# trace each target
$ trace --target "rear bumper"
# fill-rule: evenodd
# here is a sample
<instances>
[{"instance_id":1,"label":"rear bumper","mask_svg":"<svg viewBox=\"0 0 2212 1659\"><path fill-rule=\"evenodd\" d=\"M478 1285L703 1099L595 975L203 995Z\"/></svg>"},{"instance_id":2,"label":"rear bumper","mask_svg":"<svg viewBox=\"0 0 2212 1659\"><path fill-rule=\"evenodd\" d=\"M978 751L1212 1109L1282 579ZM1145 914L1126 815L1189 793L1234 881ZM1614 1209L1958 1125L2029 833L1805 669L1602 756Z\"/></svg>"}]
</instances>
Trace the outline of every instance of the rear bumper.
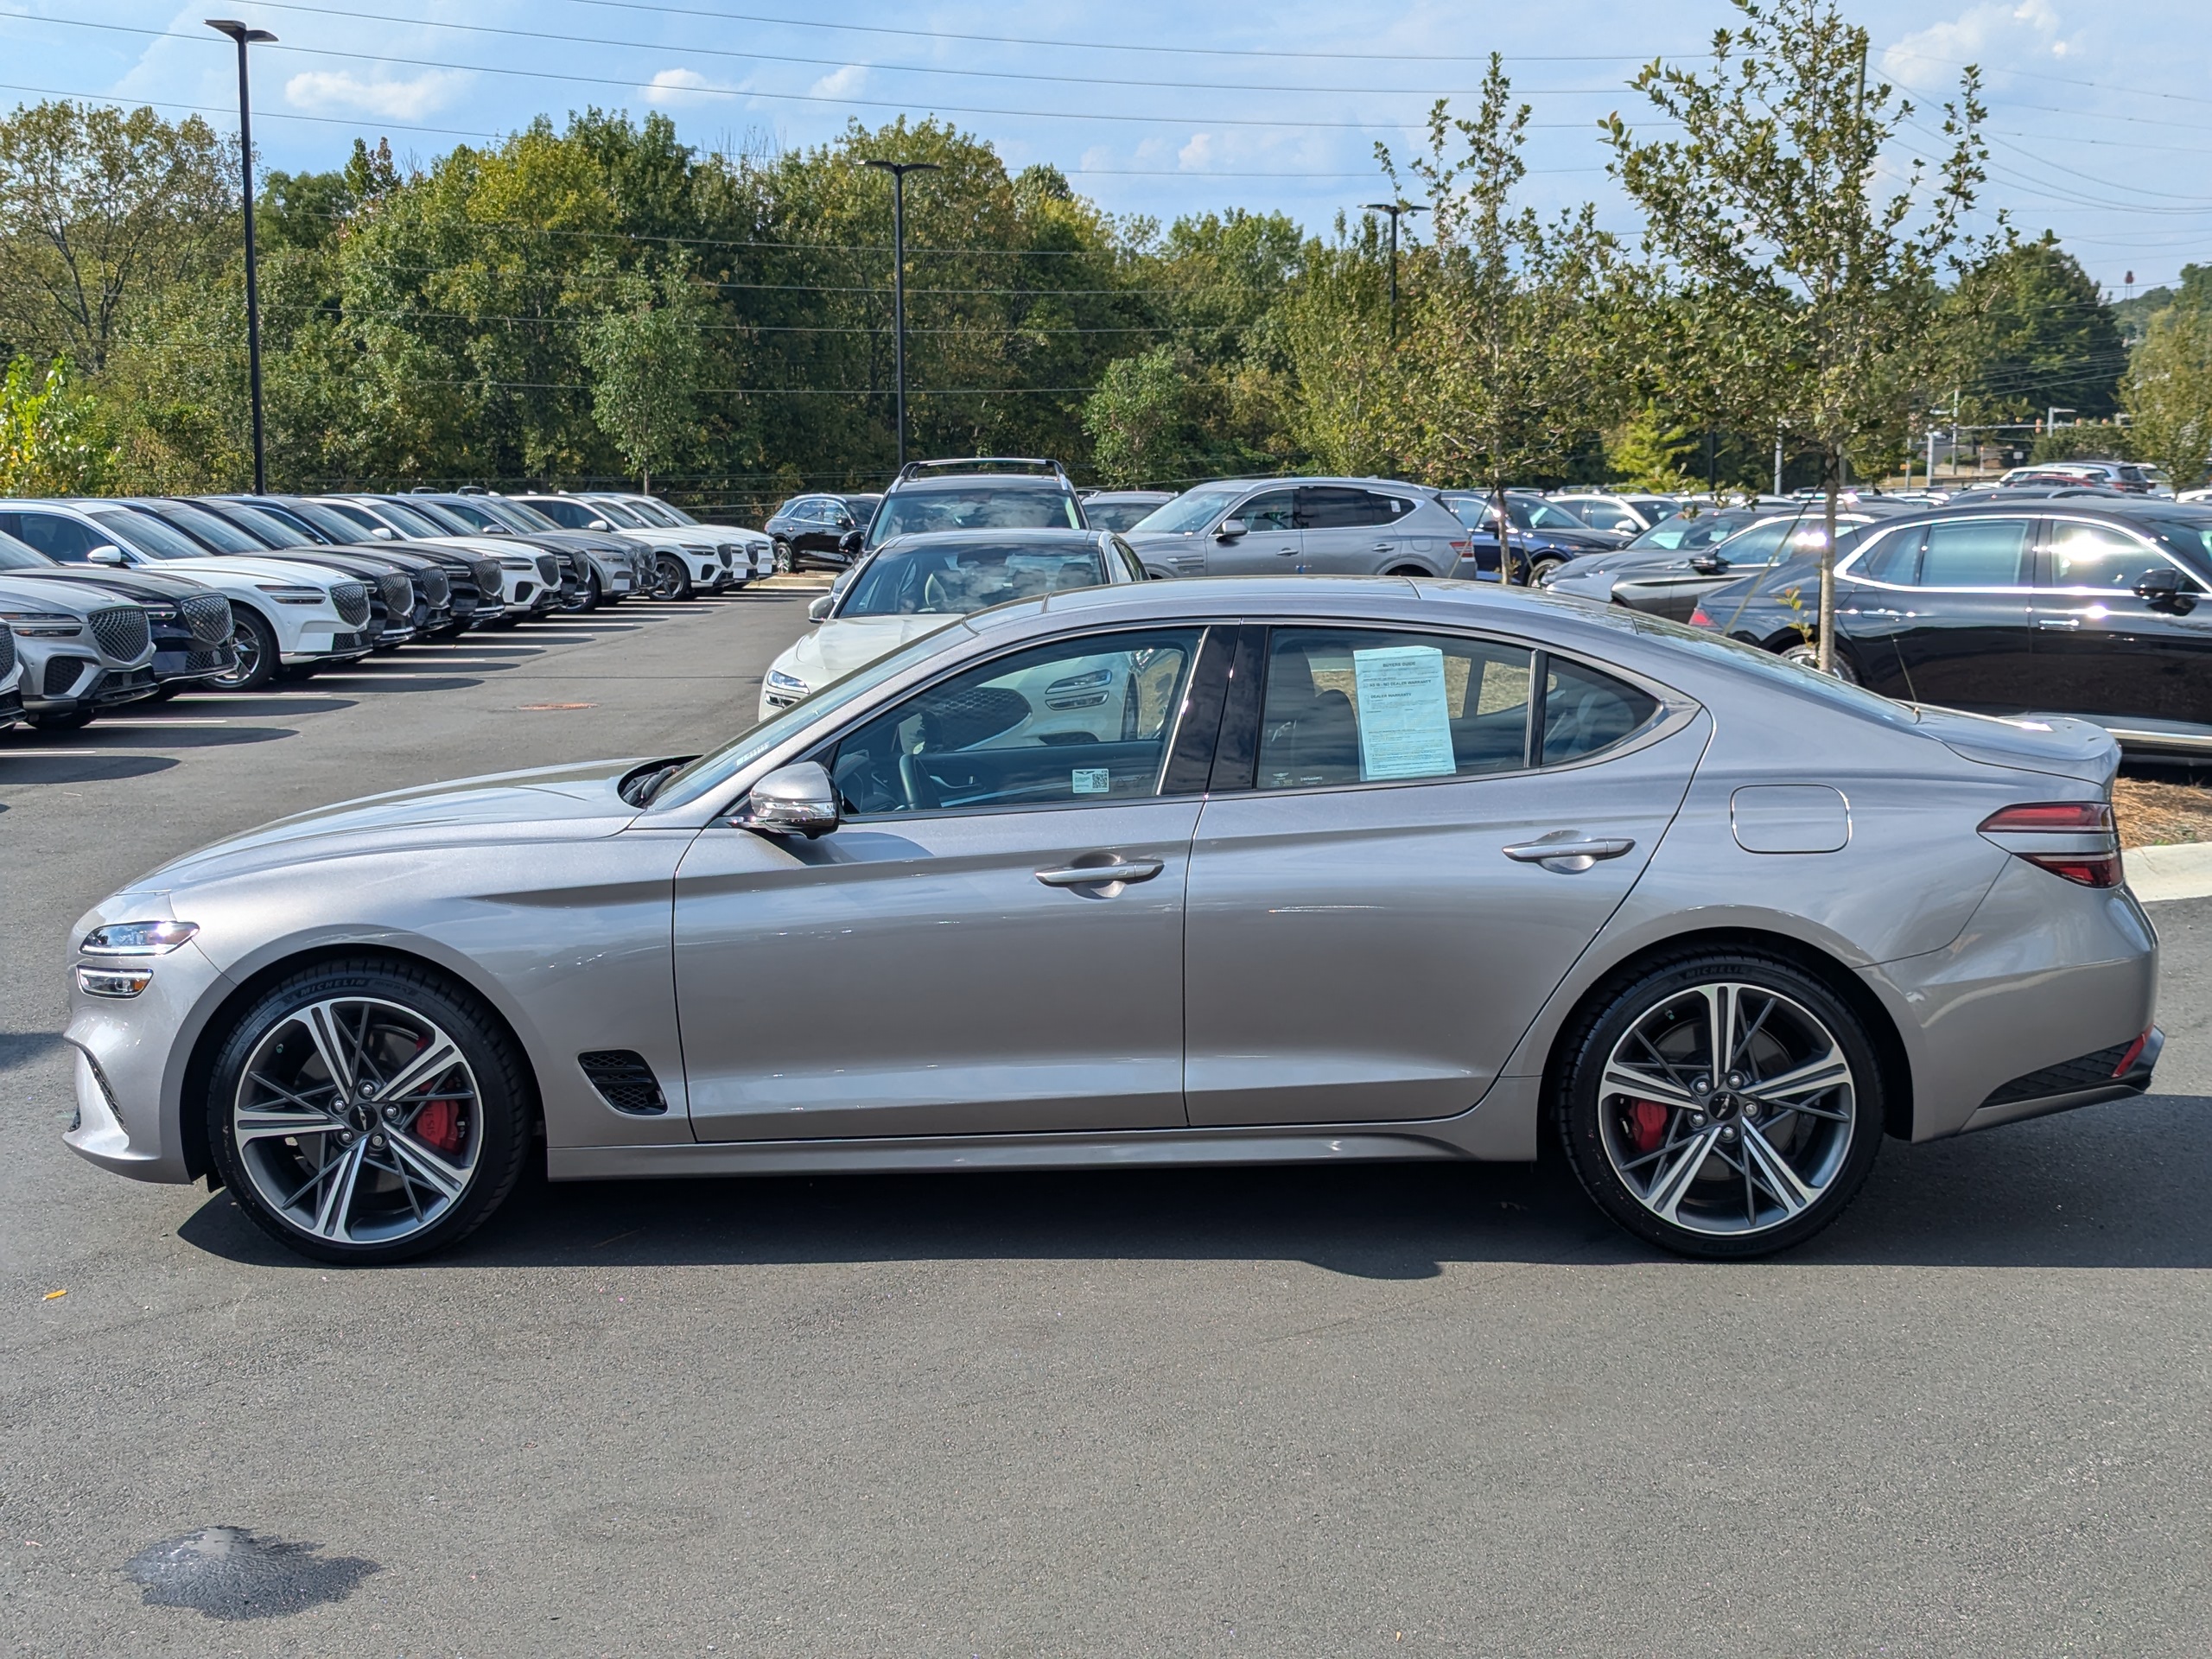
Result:
<instances>
[{"instance_id":1,"label":"rear bumper","mask_svg":"<svg viewBox=\"0 0 2212 1659\"><path fill-rule=\"evenodd\" d=\"M2139 1095L2147 1090L2165 1039L2162 1031L2153 1027L2115 1059L2107 1050L2020 1077L1998 1090L1964 1122L1962 1134Z\"/></svg>"}]
</instances>

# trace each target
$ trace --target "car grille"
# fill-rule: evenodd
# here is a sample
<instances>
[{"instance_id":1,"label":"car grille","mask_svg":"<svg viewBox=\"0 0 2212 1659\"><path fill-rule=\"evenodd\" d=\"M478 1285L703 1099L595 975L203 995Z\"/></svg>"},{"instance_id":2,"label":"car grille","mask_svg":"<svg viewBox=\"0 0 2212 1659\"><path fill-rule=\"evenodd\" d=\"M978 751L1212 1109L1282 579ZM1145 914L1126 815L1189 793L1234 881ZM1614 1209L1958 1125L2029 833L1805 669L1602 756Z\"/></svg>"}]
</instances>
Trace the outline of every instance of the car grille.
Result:
<instances>
[{"instance_id":1,"label":"car grille","mask_svg":"<svg viewBox=\"0 0 2212 1659\"><path fill-rule=\"evenodd\" d=\"M347 625L357 627L367 621L370 614L370 598L367 585L358 582L347 582L334 585L331 596L340 620Z\"/></svg>"},{"instance_id":2,"label":"car grille","mask_svg":"<svg viewBox=\"0 0 2212 1659\"><path fill-rule=\"evenodd\" d=\"M227 653L219 647L193 651L188 657L185 671L188 673L211 671L230 665L226 659Z\"/></svg>"},{"instance_id":3,"label":"car grille","mask_svg":"<svg viewBox=\"0 0 2212 1659\"><path fill-rule=\"evenodd\" d=\"M151 644L149 624L145 610L135 605L96 610L89 619L93 639L104 653L128 663L144 654Z\"/></svg>"},{"instance_id":4,"label":"car grille","mask_svg":"<svg viewBox=\"0 0 2212 1659\"><path fill-rule=\"evenodd\" d=\"M504 585L502 568L497 561L485 560L473 564L473 577L478 591L479 604L485 605L498 603Z\"/></svg>"},{"instance_id":5,"label":"car grille","mask_svg":"<svg viewBox=\"0 0 2212 1659\"><path fill-rule=\"evenodd\" d=\"M67 694L87 664L86 659L73 657L55 657L46 663L41 685L42 695L49 698Z\"/></svg>"},{"instance_id":6,"label":"car grille","mask_svg":"<svg viewBox=\"0 0 2212 1659\"><path fill-rule=\"evenodd\" d=\"M557 582L560 579L561 566L556 558L551 555L543 555L537 557L537 565L541 581L549 585Z\"/></svg>"},{"instance_id":7,"label":"car grille","mask_svg":"<svg viewBox=\"0 0 2212 1659\"><path fill-rule=\"evenodd\" d=\"M231 639L235 623L228 601L218 594L190 595L181 601L179 610L196 645L215 645Z\"/></svg>"},{"instance_id":8,"label":"car grille","mask_svg":"<svg viewBox=\"0 0 2212 1659\"><path fill-rule=\"evenodd\" d=\"M448 606L451 597L450 578L443 569L431 566L418 572L416 578L421 583L423 598L432 608Z\"/></svg>"},{"instance_id":9,"label":"car grille","mask_svg":"<svg viewBox=\"0 0 2212 1659\"><path fill-rule=\"evenodd\" d=\"M0 678L3 678L15 669L17 660L13 632L3 625L0 625Z\"/></svg>"},{"instance_id":10,"label":"car grille","mask_svg":"<svg viewBox=\"0 0 2212 1659\"><path fill-rule=\"evenodd\" d=\"M737 550L728 544L722 544L717 550L721 565L726 569L732 568L734 555Z\"/></svg>"},{"instance_id":11,"label":"car grille","mask_svg":"<svg viewBox=\"0 0 2212 1659\"><path fill-rule=\"evenodd\" d=\"M403 621L411 617L415 603L414 589L408 577L404 574L393 572L378 577L378 589L390 616L396 620Z\"/></svg>"}]
</instances>

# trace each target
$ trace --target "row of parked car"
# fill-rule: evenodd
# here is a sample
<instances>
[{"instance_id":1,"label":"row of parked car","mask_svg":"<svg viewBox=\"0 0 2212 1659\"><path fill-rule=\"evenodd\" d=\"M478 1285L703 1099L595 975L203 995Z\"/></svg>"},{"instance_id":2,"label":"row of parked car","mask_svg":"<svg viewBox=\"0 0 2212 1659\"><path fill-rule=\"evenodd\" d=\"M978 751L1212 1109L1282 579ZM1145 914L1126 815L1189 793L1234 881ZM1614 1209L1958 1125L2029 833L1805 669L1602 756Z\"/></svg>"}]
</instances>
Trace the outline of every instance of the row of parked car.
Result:
<instances>
[{"instance_id":1,"label":"row of parked car","mask_svg":"<svg viewBox=\"0 0 2212 1659\"><path fill-rule=\"evenodd\" d=\"M503 495L465 490L440 493L0 500L0 727L22 720L46 729L79 728L109 708L194 688L250 691L423 639L451 639L474 628L506 628L553 611L588 611L637 594L677 600L736 588L773 570L771 541L760 532L704 523L651 496L615 493Z\"/></svg>"},{"instance_id":2,"label":"row of parked car","mask_svg":"<svg viewBox=\"0 0 2212 1659\"><path fill-rule=\"evenodd\" d=\"M767 524L779 564L828 563L842 572L812 611L813 629L778 658L762 687L764 718L964 613L1058 590L1171 577L1329 573L1502 580L1700 626L1802 663L1816 662L1819 567L1827 532L1819 497L1763 497L1732 505L1650 494L1505 493L1503 535L1494 496L1369 478L1224 480L1182 492L1084 496L1054 462L983 459L912 464L880 495L797 498ZM2133 751L2187 756L2212 753L2212 611L2197 612L2212 583L2212 505L2114 486L2078 473L1936 495L1847 494L1839 513L1835 673L1903 699L1984 712L2072 714L2105 724ZM801 523L823 524L820 540L794 543Z\"/></svg>"}]
</instances>

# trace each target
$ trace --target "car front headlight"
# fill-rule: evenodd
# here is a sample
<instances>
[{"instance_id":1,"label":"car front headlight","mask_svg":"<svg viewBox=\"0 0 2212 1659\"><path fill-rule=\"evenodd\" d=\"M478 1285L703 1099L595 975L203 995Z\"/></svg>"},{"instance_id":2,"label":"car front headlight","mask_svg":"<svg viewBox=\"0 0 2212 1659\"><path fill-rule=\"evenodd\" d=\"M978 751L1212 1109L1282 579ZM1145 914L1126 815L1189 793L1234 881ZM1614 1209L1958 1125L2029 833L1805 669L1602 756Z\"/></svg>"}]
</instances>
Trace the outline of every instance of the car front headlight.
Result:
<instances>
[{"instance_id":1,"label":"car front headlight","mask_svg":"<svg viewBox=\"0 0 2212 1659\"><path fill-rule=\"evenodd\" d=\"M325 595L322 590L313 587L269 583L256 583L257 588L281 604L313 606L323 602Z\"/></svg>"},{"instance_id":2,"label":"car front headlight","mask_svg":"<svg viewBox=\"0 0 2212 1659\"><path fill-rule=\"evenodd\" d=\"M112 957L151 957L167 954L189 941L199 931L197 925L188 921L162 920L107 924L95 928L86 934L78 948L84 954Z\"/></svg>"},{"instance_id":3,"label":"car front headlight","mask_svg":"<svg viewBox=\"0 0 2212 1659\"><path fill-rule=\"evenodd\" d=\"M3 622L17 635L29 638L54 638L75 636L83 630L79 620L67 614L27 611L0 611L0 622Z\"/></svg>"},{"instance_id":4,"label":"car front headlight","mask_svg":"<svg viewBox=\"0 0 2212 1659\"><path fill-rule=\"evenodd\" d=\"M771 668L766 677L766 685L769 691L803 698L810 694L810 687L802 679L777 669Z\"/></svg>"}]
</instances>

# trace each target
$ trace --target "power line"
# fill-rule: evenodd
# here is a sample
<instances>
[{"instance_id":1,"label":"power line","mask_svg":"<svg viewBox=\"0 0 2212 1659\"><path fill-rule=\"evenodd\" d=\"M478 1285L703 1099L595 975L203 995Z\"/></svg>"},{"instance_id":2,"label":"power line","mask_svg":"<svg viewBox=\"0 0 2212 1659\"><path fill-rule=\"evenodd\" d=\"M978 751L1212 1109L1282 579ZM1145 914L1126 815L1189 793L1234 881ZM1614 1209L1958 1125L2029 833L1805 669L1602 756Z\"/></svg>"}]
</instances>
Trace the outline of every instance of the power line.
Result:
<instances>
[{"instance_id":1,"label":"power line","mask_svg":"<svg viewBox=\"0 0 2212 1659\"><path fill-rule=\"evenodd\" d=\"M362 62L508 77L575 85L619 87L651 103L655 92L685 97L719 97L908 111L916 101L843 97L728 87L683 86L655 86L630 78L583 75L512 67L453 63L437 60L272 42L262 50ZM1279 130L1328 130L1366 131L1398 124L1387 121L1275 120L1261 118L1211 115L1195 124L1182 115L1166 117L1116 112L1013 109L931 104L931 112L1014 118L1105 122L1154 125L1185 124L1262 128ZM199 41L200 37L184 33L78 19L41 17L37 22L160 38ZM1530 122L1530 128L1588 130L1589 122Z\"/></svg>"}]
</instances>

